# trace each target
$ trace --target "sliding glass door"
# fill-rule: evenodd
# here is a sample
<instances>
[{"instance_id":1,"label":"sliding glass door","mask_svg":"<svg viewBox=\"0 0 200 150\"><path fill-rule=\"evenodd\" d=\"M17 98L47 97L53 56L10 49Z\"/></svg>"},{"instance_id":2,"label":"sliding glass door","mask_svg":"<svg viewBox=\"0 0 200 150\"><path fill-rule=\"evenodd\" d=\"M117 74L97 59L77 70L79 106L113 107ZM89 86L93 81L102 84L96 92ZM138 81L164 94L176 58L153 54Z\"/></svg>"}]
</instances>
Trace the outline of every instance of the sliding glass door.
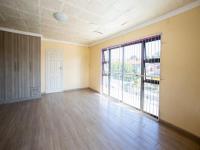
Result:
<instances>
[{"instance_id":1,"label":"sliding glass door","mask_svg":"<svg viewBox=\"0 0 200 150\"><path fill-rule=\"evenodd\" d=\"M140 102L141 96L140 98L141 92L141 60L142 44L140 43L136 44L127 46L124 47L124 54L123 73L123 102L130 105L140 109Z\"/></svg>"},{"instance_id":2,"label":"sliding glass door","mask_svg":"<svg viewBox=\"0 0 200 150\"><path fill-rule=\"evenodd\" d=\"M110 80L110 53L109 55L110 51L108 50L103 50L102 57L103 58L102 61L102 71L103 69L102 74L102 81L103 93L107 95L109 95L109 92L110 88L109 90L110 84L109 86Z\"/></svg>"},{"instance_id":3,"label":"sliding glass door","mask_svg":"<svg viewBox=\"0 0 200 150\"><path fill-rule=\"evenodd\" d=\"M121 100L122 98L122 48L114 48L116 49L111 49L110 52L110 96Z\"/></svg>"},{"instance_id":4,"label":"sliding glass door","mask_svg":"<svg viewBox=\"0 0 200 150\"><path fill-rule=\"evenodd\" d=\"M158 116L159 106L159 90L160 72L160 50L161 46L160 40L155 40L157 39L151 40L152 39L145 41L145 46L144 69L145 76L144 83L144 102L143 109L144 111L153 115Z\"/></svg>"},{"instance_id":5,"label":"sliding glass door","mask_svg":"<svg viewBox=\"0 0 200 150\"><path fill-rule=\"evenodd\" d=\"M160 49L161 45L160 40L160 36L155 36L141 40L131 43L125 44L115 48L111 48L105 49L103 51L102 67L103 69L102 73L103 93L110 96L120 100L127 104L132 106L143 111L152 115L158 117L159 107L159 93L160 71Z\"/></svg>"}]
</instances>

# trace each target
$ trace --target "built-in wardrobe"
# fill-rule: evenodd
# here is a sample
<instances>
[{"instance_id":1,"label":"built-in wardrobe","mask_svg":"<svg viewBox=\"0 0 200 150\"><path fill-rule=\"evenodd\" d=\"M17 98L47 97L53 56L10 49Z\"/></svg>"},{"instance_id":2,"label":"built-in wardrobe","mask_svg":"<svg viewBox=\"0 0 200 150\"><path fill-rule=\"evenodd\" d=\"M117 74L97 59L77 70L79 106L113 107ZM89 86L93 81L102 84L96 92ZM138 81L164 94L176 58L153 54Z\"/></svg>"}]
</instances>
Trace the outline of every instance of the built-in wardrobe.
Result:
<instances>
[{"instance_id":1,"label":"built-in wardrobe","mask_svg":"<svg viewBox=\"0 0 200 150\"><path fill-rule=\"evenodd\" d=\"M40 69L41 41L41 37L26 35L9 32L4 31L0 31L0 103L7 103L38 98L41 96L41 84Z\"/></svg>"}]
</instances>

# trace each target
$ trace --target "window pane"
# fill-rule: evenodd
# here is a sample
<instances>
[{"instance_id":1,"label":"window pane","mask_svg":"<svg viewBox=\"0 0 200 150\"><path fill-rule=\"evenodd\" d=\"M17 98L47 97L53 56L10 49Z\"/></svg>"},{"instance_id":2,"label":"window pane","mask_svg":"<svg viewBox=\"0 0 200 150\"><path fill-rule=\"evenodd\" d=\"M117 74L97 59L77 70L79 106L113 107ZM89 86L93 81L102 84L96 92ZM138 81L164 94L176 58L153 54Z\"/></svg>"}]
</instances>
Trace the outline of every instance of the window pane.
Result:
<instances>
[{"instance_id":1,"label":"window pane","mask_svg":"<svg viewBox=\"0 0 200 150\"><path fill-rule=\"evenodd\" d=\"M160 50L161 46L160 48L161 42L160 40L155 40L157 41L153 41L145 43L146 49L146 59L159 58L160 58Z\"/></svg>"},{"instance_id":2,"label":"window pane","mask_svg":"<svg viewBox=\"0 0 200 150\"><path fill-rule=\"evenodd\" d=\"M110 82L110 96L111 96L117 99L121 100L122 98L122 74L118 73L111 73Z\"/></svg>"},{"instance_id":3,"label":"window pane","mask_svg":"<svg viewBox=\"0 0 200 150\"><path fill-rule=\"evenodd\" d=\"M106 50L104 51L103 52L103 62L108 62L109 60L109 52L110 51Z\"/></svg>"},{"instance_id":4,"label":"window pane","mask_svg":"<svg viewBox=\"0 0 200 150\"><path fill-rule=\"evenodd\" d=\"M145 111L156 116L158 116L159 102L159 85L147 83L144 83L144 109L143 107L144 111Z\"/></svg>"},{"instance_id":5,"label":"window pane","mask_svg":"<svg viewBox=\"0 0 200 150\"><path fill-rule=\"evenodd\" d=\"M124 76L123 89L123 102L132 106L137 107L135 108L140 108L140 96L141 82L141 78L133 75L126 75Z\"/></svg>"},{"instance_id":6,"label":"window pane","mask_svg":"<svg viewBox=\"0 0 200 150\"><path fill-rule=\"evenodd\" d=\"M116 49L111 49L110 55L111 61L110 59L111 64L110 81L110 96L111 96L117 99L121 100L122 98L122 55L123 57L122 52L123 54L122 48L114 48Z\"/></svg>"},{"instance_id":7,"label":"window pane","mask_svg":"<svg viewBox=\"0 0 200 150\"><path fill-rule=\"evenodd\" d=\"M147 79L156 80L160 80L160 63L145 63L146 78Z\"/></svg>"},{"instance_id":8,"label":"window pane","mask_svg":"<svg viewBox=\"0 0 200 150\"><path fill-rule=\"evenodd\" d=\"M111 52L111 61L110 59L111 63L111 72L116 73L122 73L122 48L114 48L116 49L112 49Z\"/></svg>"},{"instance_id":9,"label":"window pane","mask_svg":"<svg viewBox=\"0 0 200 150\"><path fill-rule=\"evenodd\" d=\"M109 81L108 76L103 76L103 92L104 94L108 94L108 89L109 85L108 87Z\"/></svg>"},{"instance_id":10,"label":"window pane","mask_svg":"<svg viewBox=\"0 0 200 150\"><path fill-rule=\"evenodd\" d=\"M131 73L136 74L141 74L141 45L140 43L138 44L132 45L124 47L124 73L127 74Z\"/></svg>"},{"instance_id":11,"label":"window pane","mask_svg":"<svg viewBox=\"0 0 200 150\"><path fill-rule=\"evenodd\" d=\"M103 63L103 75L108 75L109 71L109 63Z\"/></svg>"}]
</instances>

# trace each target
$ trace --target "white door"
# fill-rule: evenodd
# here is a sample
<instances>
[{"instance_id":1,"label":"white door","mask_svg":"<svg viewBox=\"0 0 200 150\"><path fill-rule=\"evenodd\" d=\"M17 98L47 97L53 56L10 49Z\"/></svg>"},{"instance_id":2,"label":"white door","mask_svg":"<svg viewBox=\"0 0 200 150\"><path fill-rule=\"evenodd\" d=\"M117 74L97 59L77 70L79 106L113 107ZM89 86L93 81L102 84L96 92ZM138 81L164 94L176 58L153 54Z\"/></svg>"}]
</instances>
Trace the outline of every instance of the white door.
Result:
<instances>
[{"instance_id":1,"label":"white door","mask_svg":"<svg viewBox=\"0 0 200 150\"><path fill-rule=\"evenodd\" d=\"M47 50L46 53L46 93L60 92L63 91L63 51L61 50Z\"/></svg>"}]
</instances>

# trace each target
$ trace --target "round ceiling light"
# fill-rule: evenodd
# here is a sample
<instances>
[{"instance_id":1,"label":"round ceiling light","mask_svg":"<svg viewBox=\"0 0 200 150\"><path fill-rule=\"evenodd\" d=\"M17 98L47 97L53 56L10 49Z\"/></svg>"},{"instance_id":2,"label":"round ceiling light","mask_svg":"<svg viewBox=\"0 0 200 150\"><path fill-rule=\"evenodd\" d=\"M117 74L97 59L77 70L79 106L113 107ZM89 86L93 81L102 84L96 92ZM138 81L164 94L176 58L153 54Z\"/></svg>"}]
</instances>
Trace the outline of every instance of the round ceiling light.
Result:
<instances>
[{"instance_id":1,"label":"round ceiling light","mask_svg":"<svg viewBox=\"0 0 200 150\"><path fill-rule=\"evenodd\" d=\"M62 12L55 12L53 15L56 20L62 22L64 22L68 20L68 19L67 15Z\"/></svg>"}]
</instances>

